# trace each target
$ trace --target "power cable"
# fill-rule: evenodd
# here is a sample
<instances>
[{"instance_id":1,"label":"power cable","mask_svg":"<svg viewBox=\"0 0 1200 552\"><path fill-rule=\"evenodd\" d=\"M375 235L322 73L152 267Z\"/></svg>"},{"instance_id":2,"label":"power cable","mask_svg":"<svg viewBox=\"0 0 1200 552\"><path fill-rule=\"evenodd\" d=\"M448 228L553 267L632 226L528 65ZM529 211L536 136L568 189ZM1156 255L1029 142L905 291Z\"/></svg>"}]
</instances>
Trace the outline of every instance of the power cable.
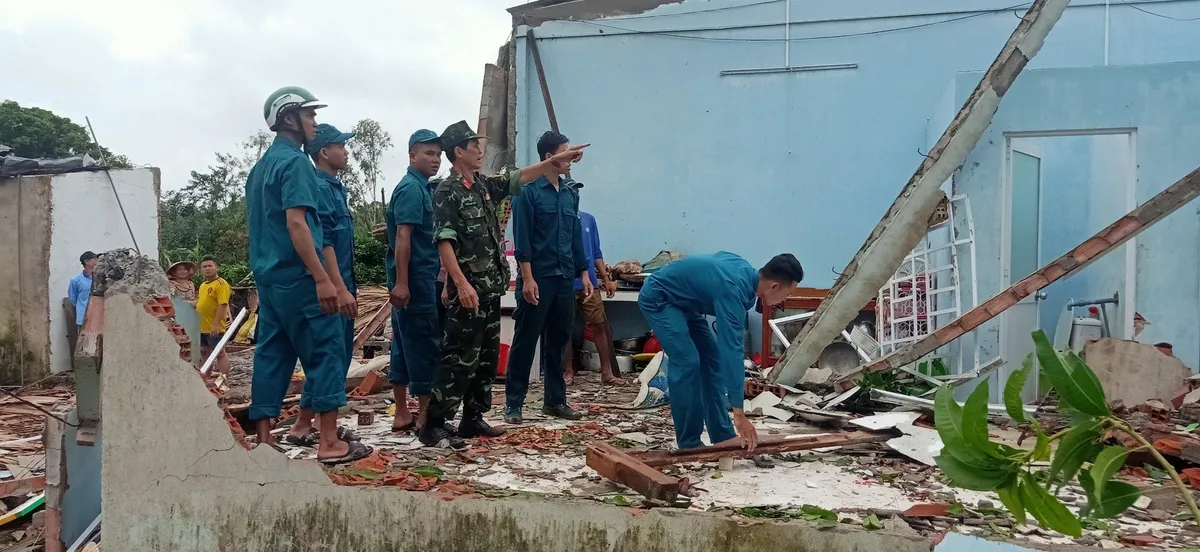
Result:
<instances>
[{"instance_id":1,"label":"power cable","mask_svg":"<svg viewBox=\"0 0 1200 552\"><path fill-rule=\"evenodd\" d=\"M855 33L785 38L735 38L699 36L680 33L724 31L741 29L782 26L789 23L776 23L683 29L658 30L640 30L589 21L580 21L564 19L546 19L551 20L579 23L618 31L622 34L641 35L654 35L682 39L725 42L796 42L870 36L948 24L1029 6L1033 2L1025 2L1020 4L998 9L982 11L948 19L917 24ZM573 36L547 37L542 39L590 37L595 35L571 35ZM796 25L802 23L790 23Z\"/></svg>"},{"instance_id":2,"label":"power cable","mask_svg":"<svg viewBox=\"0 0 1200 552\"><path fill-rule=\"evenodd\" d=\"M1143 13L1153 16L1176 21L1181 21L1185 22L1190 21L1200 21L1200 16L1189 18L1181 18L1158 13L1142 8L1125 0L1118 0L1118 2Z\"/></svg>"}]
</instances>

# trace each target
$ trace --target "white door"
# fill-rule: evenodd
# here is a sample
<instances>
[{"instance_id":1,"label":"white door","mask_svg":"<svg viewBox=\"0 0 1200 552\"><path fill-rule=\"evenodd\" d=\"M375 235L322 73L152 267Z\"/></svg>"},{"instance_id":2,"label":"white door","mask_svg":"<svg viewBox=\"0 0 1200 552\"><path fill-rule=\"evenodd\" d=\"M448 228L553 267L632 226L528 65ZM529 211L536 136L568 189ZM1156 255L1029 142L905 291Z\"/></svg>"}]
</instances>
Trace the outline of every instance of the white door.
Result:
<instances>
[{"instance_id":1,"label":"white door","mask_svg":"<svg viewBox=\"0 0 1200 552\"><path fill-rule=\"evenodd\" d=\"M1002 279L1003 287L1008 287L1035 272L1042 264L1040 248L1041 225L1042 159L1041 149L1027 140L1010 139L1006 154L1006 188L1008 199L1008 218L1004 222L1006 235ZM1044 292L1039 292L1024 299L1003 313L1001 321L1001 346L1006 364L1000 371L999 381L993 383L993 391L1000 391L1011 373L1019 369L1024 358L1033 350L1032 331L1039 327L1038 302L1045 297ZM1037 394L1036 377L1025 387L1024 399L1031 402Z\"/></svg>"}]
</instances>

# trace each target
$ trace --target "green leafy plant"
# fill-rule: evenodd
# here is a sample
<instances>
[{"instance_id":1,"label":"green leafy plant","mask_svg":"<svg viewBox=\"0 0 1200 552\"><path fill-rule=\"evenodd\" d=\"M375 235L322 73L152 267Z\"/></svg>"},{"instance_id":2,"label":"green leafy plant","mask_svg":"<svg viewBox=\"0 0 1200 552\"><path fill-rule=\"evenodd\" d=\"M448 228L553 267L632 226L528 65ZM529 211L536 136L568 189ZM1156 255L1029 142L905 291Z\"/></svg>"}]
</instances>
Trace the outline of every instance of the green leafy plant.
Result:
<instances>
[{"instance_id":1,"label":"green leafy plant","mask_svg":"<svg viewBox=\"0 0 1200 552\"><path fill-rule=\"evenodd\" d=\"M1025 523L1028 514L1043 526L1071 536L1080 537L1084 524L1054 494L1070 481L1076 478L1089 499L1080 511L1081 515L1099 519L1113 518L1128 508L1139 498L1139 490L1131 484L1113 480L1130 453L1145 451L1152 455L1183 496L1195 520L1200 524L1200 512L1192 495L1172 466L1130 424L1112 414L1099 380L1083 360L1072 351L1056 351L1041 329L1033 332L1035 351L1007 381L1003 393L1006 412L1015 422L1028 424L1036 434L1035 448L1027 451L990 441L987 426L989 389L986 379L974 390L963 405L959 405L948 387L940 388L935 397L935 422L945 448L935 460L952 485L969 490L996 492L1004 506L1019 523ZM1059 409L1071 413L1072 422L1069 428L1053 435L1046 435L1037 420L1025 414L1021 393L1033 368L1035 354L1044 375L1060 398ZM1104 436L1113 431L1125 433L1140 445L1134 450L1104 444ZM1050 460L1049 470L1044 473L1032 469L1032 462ZM1051 455L1052 444L1056 441L1058 449Z\"/></svg>"}]
</instances>

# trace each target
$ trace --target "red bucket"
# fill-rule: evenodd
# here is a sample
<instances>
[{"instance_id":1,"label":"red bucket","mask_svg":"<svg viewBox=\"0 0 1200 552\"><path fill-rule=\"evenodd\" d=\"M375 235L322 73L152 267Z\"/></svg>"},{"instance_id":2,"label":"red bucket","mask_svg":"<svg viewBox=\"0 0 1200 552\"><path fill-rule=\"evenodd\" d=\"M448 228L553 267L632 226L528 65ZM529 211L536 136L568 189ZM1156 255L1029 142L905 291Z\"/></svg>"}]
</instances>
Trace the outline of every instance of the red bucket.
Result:
<instances>
[{"instance_id":1,"label":"red bucket","mask_svg":"<svg viewBox=\"0 0 1200 552\"><path fill-rule=\"evenodd\" d=\"M509 353L510 345L506 344L501 344L499 354L497 373L497 377L504 377L506 372L506 367Z\"/></svg>"}]
</instances>

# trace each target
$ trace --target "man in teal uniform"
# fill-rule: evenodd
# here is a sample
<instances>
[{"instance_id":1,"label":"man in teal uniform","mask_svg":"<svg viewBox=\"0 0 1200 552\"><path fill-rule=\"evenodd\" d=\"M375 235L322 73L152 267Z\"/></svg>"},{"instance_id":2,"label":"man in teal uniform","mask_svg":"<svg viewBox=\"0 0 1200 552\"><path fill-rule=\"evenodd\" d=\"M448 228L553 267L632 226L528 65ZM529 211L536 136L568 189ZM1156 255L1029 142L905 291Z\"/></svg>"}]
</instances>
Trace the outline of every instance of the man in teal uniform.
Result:
<instances>
[{"instance_id":1,"label":"man in teal uniform","mask_svg":"<svg viewBox=\"0 0 1200 552\"><path fill-rule=\"evenodd\" d=\"M521 191L521 186L545 175L563 173L566 166L582 157L582 145L571 146L561 153L523 169L512 169L490 177L480 174L484 152L479 138L464 120L447 127L441 136L443 150L453 167L451 175L437 186L433 196L435 232L440 259L447 272L448 308L442 346L442 361L434 376L433 392L426 422L419 433L419 440L426 445L465 450L464 438L500 435L503 431L492 427L482 418L492 403L491 386L496 374L499 353L500 300L509 282L509 269L501 248L496 202ZM446 429L445 423L454 416L461 402L464 416L455 435Z\"/></svg>"},{"instance_id":2,"label":"man in teal uniform","mask_svg":"<svg viewBox=\"0 0 1200 552\"><path fill-rule=\"evenodd\" d=\"M311 158L323 183L319 200L318 218L321 224L324 243L322 250L325 266L338 268L327 271L338 293L340 314L338 318L344 329L345 355L343 361L343 381L353 357L354 323L357 315L356 296L357 291L354 270L354 228L345 188L336 175L348 165L349 157L345 144L355 134L342 132L328 123L316 126L316 137L305 145L305 151ZM313 446L317 441L318 431L313 427L314 411L302 405L296 422L285 439L288 443L299 446ZM345 440L354 440L355 436L349 429L338 426L338 438Z\"/></svg>"},{"instance_id":3,"label":"man in teal uniform","mask_svg":"<svg viewBox=\"0 0 1200 552\"><path fill-rule=\"evenodd\" d=\"M803 268L792 254L779 254L758 270L741 257L725 251L711 255L689 256L669 264L647 278L639 295L639 307L670 361L667 378L670 390L671 410L678 448L688 449L702 446L701 435L706 425L712 445L739 443L752 451L757 442L757 432L742 410L744 395L744 332L747 313L760 297L765 305L784 302L803 277ZM704 316L715 317L716 336ZM732 407L734 412L732 425L727 411Z\"/></svg>"},{"instance_id":4,"label":"man in teal uniform","mask_svg":"<svg viewBox=\"0 0 1200 552\"><path fill-rule=\"evenodd\" d=\"M579 195L573 180L557 173L540 177L513 200L515 255L521 274L517 281L516 309L514 314L515 332L506 370L506 406L504 417L506 423L515 424L523 422L522 408L527 394L529 375L538 341L542 340L542 358L545 372L543 414L561 419L578 420L583 416L568 405L564 376L563 353L570 337L575 306L574 283L577 277L583 277L583 293L590 296L593 291L583 247L582 230L579 215ZM569 138L557 132L547 131L537 141L538 158L545 160L569 148Z\"/></svg>"},{"instance_id":5,"label":"man in teal uniform","mask_svg":"<svg viewBox=\"0 0 1200 552\"><path fill-rule=\"evenodd\" d=\"M439 317L439 291L436 279L441 266L434 240L433 189L429 179L438 173L442 150L439 136L431 130L421 129L412 134L409 141L409 168L392 193L386 216L386 225L388 238L387 279L392 307L391 320L393 337L388 378L393 387L396 412L392 427L393 431L405 431L424 426L431 394L434 370L440 362L442 327ZM418 399L419 410L415 421L407 405L409 391Z\"/></svg>"},{"instance_id":6,"label":"man in teal uniform","mask_svg":"<svg viewBox=\"0 0 1200 552\"><path fill-rule=\"evenodd\" d=\"M321 254L326 240L318 217L323 184L301 148L316 137L315 110L325 106L303 87L284 87L269 95L262 113L276 138L248 175L246 193L251 267L260 296L259 315L249 416L256 424L259 443L273 444L271 421L278 417L297 359L306 371L306 387L300 405L317 413L319 434L317 458L326 463L350 462L370 455L371 449L357 442L347 442L337 437L337 410L346 404L344 325L338 316L353 309L351 296L340 296L329 272L337 272L333 265L327 272Z\"/></svg>"}]
</instances>

